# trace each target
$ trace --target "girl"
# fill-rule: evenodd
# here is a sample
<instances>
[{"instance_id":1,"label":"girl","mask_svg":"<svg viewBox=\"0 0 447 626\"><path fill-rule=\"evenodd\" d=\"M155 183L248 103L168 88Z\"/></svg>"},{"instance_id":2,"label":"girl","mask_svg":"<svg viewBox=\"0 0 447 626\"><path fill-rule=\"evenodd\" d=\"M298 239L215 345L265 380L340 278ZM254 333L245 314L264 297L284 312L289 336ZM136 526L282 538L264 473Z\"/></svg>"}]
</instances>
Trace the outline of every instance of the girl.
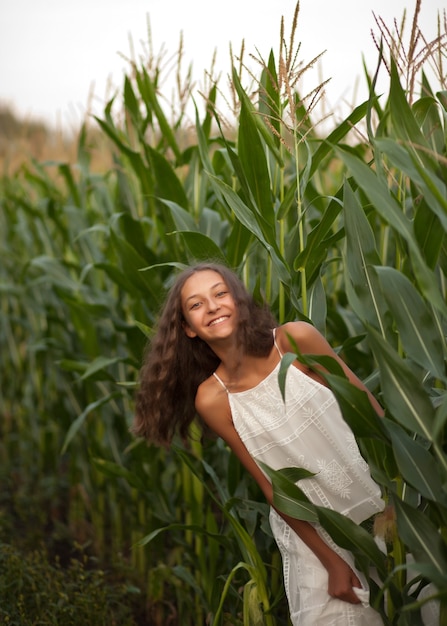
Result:
<instances>
[{"instance_id":1,"label":"girl","mask_svg":"<svg viewBox=\"0 0 447 626\"><path fill-rule=\"evenodd\" d=\"M368 467L361 455L351 431L343 419L333 394L319 375L296 361L287 373L285 403L282 398L278 382L278 373L282 354L295 351L288 337L293 339L302 354L329 355L338 361L351 382L367 392L374 408L381 414L381 407L360 381L336 355L326 341L312 325L304 322L291 322L278 327L269 310L256 304L234 273L224 266L213 264L200 264L185 270L178 278L171 290L161 314L157 331L146 354L140 377L140 387L137 395L134 433L151 441L169 445L176 431L184 438L192 421L197 413L204 424L224 440L258 483L271 507L270 520L271 528L283 558L284 580L293 626L378 626L383 624L379 614L368 605L368 589L361 573L355 569L352 555L335 544L321 527L288 516L274 509L272 502L272 485L258 464L260 460L274 469L293 466L303 467L317 474L300 482L300 486L314 504L335 509L359 523L382 510L384 505L379 488L371 478Z\"/></svg>"}]
</instances>

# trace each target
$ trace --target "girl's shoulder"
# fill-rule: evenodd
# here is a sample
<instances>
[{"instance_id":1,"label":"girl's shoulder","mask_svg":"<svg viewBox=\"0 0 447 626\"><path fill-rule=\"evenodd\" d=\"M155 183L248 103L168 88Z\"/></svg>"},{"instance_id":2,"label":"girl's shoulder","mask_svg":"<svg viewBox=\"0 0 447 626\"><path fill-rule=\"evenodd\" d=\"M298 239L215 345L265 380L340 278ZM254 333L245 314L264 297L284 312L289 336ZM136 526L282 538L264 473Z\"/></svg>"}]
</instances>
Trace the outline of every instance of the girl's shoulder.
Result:
<instances>
[{"instance_id":1,"label":"girl's shoulder","mask_svg":"<svg viewBox=\"0 0 447 626\"><path fill-rule=\"evenodd\" d=\"M225 433L230 425L232 428L231 412L229 406L227 394L215 377L212 375L199 385L195 399L195 407L197 412L203 421L217 434L225 439Z\"/></svg>"},{"instance_id":2,"label":"girl's shoulder","mask_svg":"<svg viewBox=\"0 0 447 626\"><path fill-rule=\"evenodd\" d=\"M196 393L195 402L196 409L200 412L207 411L211 409L214 409L226 399L226 394L221 386L213 375L204 380L199 386Z\"/></svg>"},{"instance_id":3,"label":"girl's shoulder","mask_svg":"<svg viewBox=\"0 0 447 626\"><path fill-rule=\"evenodd\" d=\"M295 352L295 345L303 354L306 353L318 352L318 344L324 339L319 332L312 324L304 321L294 321L288 322L278 327L276 331L276 340L280 349L283 354L287 352Z\"/></svg>"}]
</instances>

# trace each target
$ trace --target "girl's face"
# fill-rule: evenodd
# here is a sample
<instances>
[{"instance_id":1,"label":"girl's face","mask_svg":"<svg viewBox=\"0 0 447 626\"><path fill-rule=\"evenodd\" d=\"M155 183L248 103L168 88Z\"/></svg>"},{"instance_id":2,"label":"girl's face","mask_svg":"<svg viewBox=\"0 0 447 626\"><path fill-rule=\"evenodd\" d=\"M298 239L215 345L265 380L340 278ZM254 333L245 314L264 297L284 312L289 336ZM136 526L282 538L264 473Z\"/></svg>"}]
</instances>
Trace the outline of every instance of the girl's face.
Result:
<instances>
[{"instance_id":1,"label":"girl's face","mask_svg":"<svg viewBox=\"0 0 447 626\"><path fill-rule=\"evenodd\" d=\"M228 337L236 329L237 315L235 303L229 289L221 275L213 270L204 270L195 273L187 279L181 291L181 301L184 320L184 329L188 337L199 337L208 343Z\"/></svg>"}]
</instances>

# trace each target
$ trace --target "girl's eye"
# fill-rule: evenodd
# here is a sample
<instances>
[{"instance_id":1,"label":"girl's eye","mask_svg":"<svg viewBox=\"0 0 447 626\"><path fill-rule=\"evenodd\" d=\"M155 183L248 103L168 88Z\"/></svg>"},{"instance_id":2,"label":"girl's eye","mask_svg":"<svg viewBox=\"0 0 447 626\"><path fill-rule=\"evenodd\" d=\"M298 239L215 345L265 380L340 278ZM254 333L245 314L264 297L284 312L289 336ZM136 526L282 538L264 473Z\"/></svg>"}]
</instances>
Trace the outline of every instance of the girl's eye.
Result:
<instances>
[{"instance_id":1,"label":"girl's eye","mask_svg":"<svg viewBox=\"0 0 447 626\"><path fill-rule=\"evenodd\" d=\"M199 308L197 307L201 304L198 302L193 303L190 307L190 310L197 308Z\"/></svg>"},{"instance_id":2,"label":"girl's eye","mask_svg":"<svg viewBox=\"0 0 447 626\"><path fill-rule=\"evenodd\" d=\"M216 294L217 296L218 297L222 297L224 296L229 292L225 291L221 291Z\"/></svg>"}]
</instances>

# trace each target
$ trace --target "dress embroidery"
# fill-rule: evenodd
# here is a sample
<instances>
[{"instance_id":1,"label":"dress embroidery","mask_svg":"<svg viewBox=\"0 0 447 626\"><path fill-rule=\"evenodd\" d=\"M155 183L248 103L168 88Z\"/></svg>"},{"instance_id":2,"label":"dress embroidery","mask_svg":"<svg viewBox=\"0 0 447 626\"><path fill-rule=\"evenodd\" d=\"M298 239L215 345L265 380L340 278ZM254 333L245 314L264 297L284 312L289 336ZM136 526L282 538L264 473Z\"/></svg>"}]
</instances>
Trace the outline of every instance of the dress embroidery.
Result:
<instances>
[{"instance_id":1,"label":"dress embroidery","mask_svg":"<svg viewBox=\"0 0 447 626\"><path fill-rule=\"evenodd\" d=\"M383 507L379 488L371 478L368 466L361 455L351 430L343 419L334 395L331 391L293 366L289 368L286 379L286 394L283 402L278 383L279 363L270 374L254 388L236 394L227 390L234 426L253 458L265 463L276 470L289 466L302 467L314 473L314 477L302 480L299 485L314 504L330 507L351 517L354 521L359 522L377 512Z\"/></svg>"},{"instance_id":2,"label":"dress embroidery","mask_svg":"<svg viewBox=\"0 0 447 626\"><path fill-rule=\"evenodd\" d=\"M333 460L328 463L323 459L316 461L320 469L319 474L321 478L321 482L325 484L329 490L339 494L343 498L349 498L350 496L349 486L351 485L352 481L345 469L338 464L337 461Z\"/></svg>"}]
</instances>

